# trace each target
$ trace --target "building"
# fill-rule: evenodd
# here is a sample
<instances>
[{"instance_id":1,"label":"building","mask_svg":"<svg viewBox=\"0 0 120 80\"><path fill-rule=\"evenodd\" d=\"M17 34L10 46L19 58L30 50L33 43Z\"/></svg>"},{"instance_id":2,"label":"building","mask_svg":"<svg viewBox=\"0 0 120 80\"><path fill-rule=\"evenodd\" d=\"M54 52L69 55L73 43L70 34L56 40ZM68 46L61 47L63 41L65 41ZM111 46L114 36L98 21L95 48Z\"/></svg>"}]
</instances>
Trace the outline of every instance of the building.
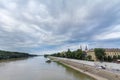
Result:
<instances>
[{"instance_id":1,"label":"building","mask_svg":"<svg viewBox=\"0 0 120 80\"><path fill-rule=\"evenodd\" d=\"M87 55L89 55L93 58L91 59L96 61L96 57L95 54L94 49L91 49L87 51Z\"/></svg>"},{"instance_id":2,"label":"building","mask_svg":"<svg viewBox=\"0 0 120 80\"><path fill-rule=\"evenodd\" d=\"M120 55L120 49L116 48L104 48L105 50L106 56L111 56L111 57ZM91 55L92 59L92 60L96 60L96 58L95 54L94 49L91 49L87 50L87 55Z\"/></svg>"},{"instance_id":3,"label":"building","mask_svg":"<svg viewBox=\"0 0 120 80\"><path fill-rule=\"evenodd\" d=\"M106 48L105 51L107 56L112 56L113 58L114 54L116 56L120 55L120 49L116 48L110 48L112 49Z\"/></svg>"}]
</instances>

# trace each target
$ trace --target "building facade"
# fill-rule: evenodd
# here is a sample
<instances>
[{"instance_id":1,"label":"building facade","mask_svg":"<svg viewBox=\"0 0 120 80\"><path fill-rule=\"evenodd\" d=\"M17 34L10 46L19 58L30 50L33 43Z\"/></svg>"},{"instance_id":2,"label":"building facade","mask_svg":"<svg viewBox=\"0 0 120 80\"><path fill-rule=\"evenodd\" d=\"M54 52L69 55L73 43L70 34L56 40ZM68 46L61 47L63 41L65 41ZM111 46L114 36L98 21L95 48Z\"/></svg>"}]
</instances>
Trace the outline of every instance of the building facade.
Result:
<instances>
[{"instance_id":1,"label":"building facade","mask_svg":"<svg viewBox=\"0 0 120 80\"><path fill-rule=\"evenodd\" d=\"M120 49L116 48L104 48L105 50L106 56L111 56L111 57L120 55ZM97 60L95 54L94 49L90 49L88 50L87 51L87 55L89 55L93 58L91 59L96 61Z\"/></svg>"}]
</instances>

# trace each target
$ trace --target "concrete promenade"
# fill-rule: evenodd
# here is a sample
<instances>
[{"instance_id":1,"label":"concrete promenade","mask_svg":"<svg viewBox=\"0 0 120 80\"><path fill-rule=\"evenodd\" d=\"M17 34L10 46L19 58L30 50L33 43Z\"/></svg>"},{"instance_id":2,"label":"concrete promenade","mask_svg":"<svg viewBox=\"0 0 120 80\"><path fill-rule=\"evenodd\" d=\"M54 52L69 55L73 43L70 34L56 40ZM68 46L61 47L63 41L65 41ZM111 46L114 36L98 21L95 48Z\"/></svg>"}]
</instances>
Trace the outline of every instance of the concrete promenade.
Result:
<instances>
[{"instance_id":1,"label":"concrete promenade","mask_svg":"<svg viewBox=\"0 0 120 80\"><path fill-rule=\"evenodd\" d=\"M114 73L111 72L103 69L97 68L93 66L85 64L79 62L79 60L76 60L64 58L52 57L48 57L53 60L61 63L76 70L82 73L92 77L96 79L97 80L120 80L120 74Z\"/></svg>"}]
</instances>

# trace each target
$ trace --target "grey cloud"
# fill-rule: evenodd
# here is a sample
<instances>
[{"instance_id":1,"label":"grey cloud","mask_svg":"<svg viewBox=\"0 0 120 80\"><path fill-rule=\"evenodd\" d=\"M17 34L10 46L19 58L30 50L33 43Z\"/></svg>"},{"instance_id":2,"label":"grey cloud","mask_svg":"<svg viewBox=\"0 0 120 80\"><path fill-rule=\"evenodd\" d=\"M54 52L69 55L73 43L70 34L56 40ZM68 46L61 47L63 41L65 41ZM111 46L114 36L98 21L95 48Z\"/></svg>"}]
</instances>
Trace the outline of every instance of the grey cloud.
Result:
<instances>
[{"instance_id":1,"label":"grey cloud","mask_svg":"<svg viewBox=\"0 0 120 80\"><path fill-rule=\"evenodd\" d=\"M116 34L115 33L116 29L114 32L109 30L114 28L112 27L119 25L120 23L120 10L119 5L120 1L119 0L113 1L115 0L108 1L110 0L103 1L105 0L96 0L93 2L90 0L70 0L72 1L66 0L37 0L11 0L8 2L4 0L0 2L0 16L2 16L0 20L0 38L1 36L0 42L1 46L0 44L1 49L15 50L22 51L22 50L30 52L37 52L36 49L37 48L45 47L42 45L48 46L49 48L54 45L57 47L53 49L56 49L51 51L55 51L59 49L63 50L71 46L72 47L76 48L75 45L78 47L78 45L83 44L91 44L94 48L100 42L101 44L106 43L107 46L111 42L108 38L108 42L101 38L102 40L97 39L96 37L101 37L101 35L108 35L112 33ZM119 39L119 37L117 41L116 39L115 45L110 44L113 46L120 43L117 43ZM92 43L96 43L93 46ZM114 37L111 39L115 40ZM119 26L117 29L120 29Z\"/></svg>"}]
</instances>

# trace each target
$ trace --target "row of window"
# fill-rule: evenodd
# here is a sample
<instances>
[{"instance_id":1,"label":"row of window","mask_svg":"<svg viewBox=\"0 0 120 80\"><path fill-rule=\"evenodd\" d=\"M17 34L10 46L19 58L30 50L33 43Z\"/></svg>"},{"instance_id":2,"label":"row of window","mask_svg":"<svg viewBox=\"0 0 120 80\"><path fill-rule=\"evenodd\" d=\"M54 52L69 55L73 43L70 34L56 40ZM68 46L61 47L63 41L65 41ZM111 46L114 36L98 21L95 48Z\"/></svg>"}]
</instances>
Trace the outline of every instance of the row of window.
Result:
<instances>
[{"instance_id":1,"label":"row of window","mask_svg":"<svg viewBox=\"0 0 120 80\"><path fill-rule=\"evenodd\" d=\"M120 51L119 53L115 53L111 52L112 53L108 52L110 53L106 53L106 55L112 55L110 56L116 55L116 56L120 55Z\"/></svg>"}]
</instances>

